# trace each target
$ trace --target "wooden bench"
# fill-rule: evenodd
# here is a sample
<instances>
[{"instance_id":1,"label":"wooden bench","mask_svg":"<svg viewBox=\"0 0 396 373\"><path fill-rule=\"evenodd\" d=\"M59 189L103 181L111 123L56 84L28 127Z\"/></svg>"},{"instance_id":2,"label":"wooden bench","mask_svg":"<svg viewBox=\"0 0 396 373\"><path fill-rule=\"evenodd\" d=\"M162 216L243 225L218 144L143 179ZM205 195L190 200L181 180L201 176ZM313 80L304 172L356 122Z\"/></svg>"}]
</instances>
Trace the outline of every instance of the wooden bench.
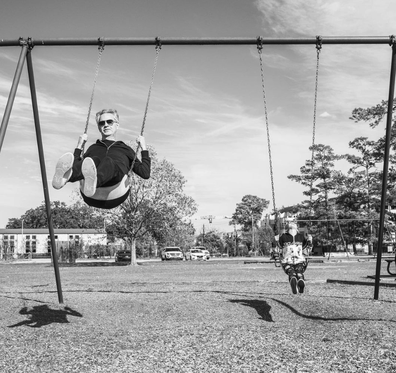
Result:
<instances>
[{"instance_id":1,"label":"wooden bench","mask_svg":"<svg viewBox=\"0 0 396 373\"><path fill-rule=\"evenodd\" d=\"M392 276L396 276L396 271L395 272L391 272L390 265L391 267L391 264L395 262L395 259L386 259L384 260L388 263L387 268L387 272ZM394 269L396 270L396 268Z\"/></svg>"}]
</instances>

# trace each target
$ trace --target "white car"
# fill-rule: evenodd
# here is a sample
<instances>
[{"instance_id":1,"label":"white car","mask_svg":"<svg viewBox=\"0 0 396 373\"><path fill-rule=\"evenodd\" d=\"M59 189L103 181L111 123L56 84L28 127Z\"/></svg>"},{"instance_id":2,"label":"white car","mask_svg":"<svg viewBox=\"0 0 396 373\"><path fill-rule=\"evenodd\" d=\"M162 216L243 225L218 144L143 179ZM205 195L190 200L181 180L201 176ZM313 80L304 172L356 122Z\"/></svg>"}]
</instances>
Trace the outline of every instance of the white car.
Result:
<instances>
[{"instance_id":1,"label":"white car","mask_svg":"<svg viewBox=\"0 0 396 373\"><path fill-rule=\"evenodd\" d=\"M161 253L161 257L162 261L167 260L183 260L184 258L184 256L182 250L181 251L180 247L165 247L163 251Z\"/></svg>"},{"instance_id":2,"label":"white car","mask_svg":"<svg viewBox=\"0 0 396 373\"><path fill-rule=\"evenodd\" d=\"M205 258L205 256L201 249L191 248L193 249L189 249L186 253L186 260L204 260Z\"/></svg>"},{"instance_id":3,"label":"white car","mask_svg":"<svg viewBox=\"0 0 396 373\"><path fill-rule=\"evenodd\" d=\"M207 247L201 246L196 246L198 247L194 247L193 249L197 249L201 250L204 255L204 259L207 260L211 259L210 258L210 252L205 248Z\"/></svg>"}]
</instances>

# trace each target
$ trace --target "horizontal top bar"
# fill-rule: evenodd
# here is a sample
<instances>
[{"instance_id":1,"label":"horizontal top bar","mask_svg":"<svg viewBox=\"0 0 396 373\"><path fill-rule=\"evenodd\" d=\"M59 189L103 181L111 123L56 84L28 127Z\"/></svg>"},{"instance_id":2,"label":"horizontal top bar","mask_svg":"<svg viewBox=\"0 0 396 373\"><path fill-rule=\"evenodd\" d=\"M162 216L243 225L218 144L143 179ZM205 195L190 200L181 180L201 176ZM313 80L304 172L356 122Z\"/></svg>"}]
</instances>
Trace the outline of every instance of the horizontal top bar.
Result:
<instances>
[{"instance_id":1,"label":"horizontal top bar","mask_svg":"<svg viewBox=\"0 0 396 373\"><path fill-rule=\"evenodd\" d=\"M144 37L138 38L129 37L111 38L99 37L101 38L51 38L47 39L21 38L14 40L8 40L0 39L0 46L20 46L27 43L34 46L69 46L100 45L104 42L104 45L156 45L160 42L163 45L256 45L259 37L262 45L309 44L317 44L319 36L310 38L292 38L288 39L270 38L264 38L260 36L252 38L248 37L244 38L231 37L211 38L163 37L154 37L148 38ZM396 41L392 34L391 36L375 37L332 37L320 36L320 42L323 44L386 44L391 45Z\"/></svg>"}]
</instances>

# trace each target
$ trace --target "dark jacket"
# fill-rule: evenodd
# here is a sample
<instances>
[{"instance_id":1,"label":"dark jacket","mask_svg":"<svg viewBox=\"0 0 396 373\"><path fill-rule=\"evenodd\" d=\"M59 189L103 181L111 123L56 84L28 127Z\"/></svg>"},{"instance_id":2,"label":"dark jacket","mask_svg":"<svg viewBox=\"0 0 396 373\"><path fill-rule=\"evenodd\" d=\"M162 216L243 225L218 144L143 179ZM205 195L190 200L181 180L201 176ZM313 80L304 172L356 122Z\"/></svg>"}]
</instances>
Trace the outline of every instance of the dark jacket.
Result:
<instances>
[{"instance_id":1,"label":"dark jacket","mask_svg":"<svg viewBox=\"0 0 396 373\"><path fill-rule=\"evenodd\" d=\"M281 248L284 248L285 244L293 244L293 243L297 244L301 244L304 249L308 244L308 242L304 234L300 233L298 233L293 237L290 233L286 232L279 237L279 244Z\"/></svg>"},{"instance_id":2,"label":"dark jacket","mask_svg":"<svg viewBox=\"0 0 396 373\"><path fill-rule=\"evenodd\" d=\"M131 168L135 155L134 150L123 142L122 141L98 140L96 143L91 145L83 155L84 158L89 157L93 158L95 157L102 159L107 156L111 158L114 162L119 167L123 174L127 174ZM146 150L141 152L141 162L137 157L134 164L133 172L144 179L149 179L151 171L151 160L149 156L149 152ZM75 158L81 158L81 150L76 148L74 154Z\"/></svg>"}]
</instances>

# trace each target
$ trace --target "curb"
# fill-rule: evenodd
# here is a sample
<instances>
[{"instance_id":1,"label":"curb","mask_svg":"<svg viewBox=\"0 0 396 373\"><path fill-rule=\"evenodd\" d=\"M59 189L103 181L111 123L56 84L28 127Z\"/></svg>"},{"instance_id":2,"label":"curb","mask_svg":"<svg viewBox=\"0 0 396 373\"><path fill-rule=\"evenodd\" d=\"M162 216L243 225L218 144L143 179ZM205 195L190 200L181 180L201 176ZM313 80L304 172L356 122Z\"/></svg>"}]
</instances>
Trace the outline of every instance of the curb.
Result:
<instances>
[{"instance_id":1,"label":"curb","mask_svg":"<svg viewBox=\"0 0 396 373\"><path fill-rule=\"evenodd\" d=\"M369 286L373 286L376 284L373 282L358 281L344 280L339 280L327 279L326 283L336 283L350 285L358 285ZM396 283L387 283L381 282L380 281L379 286L386 287L396 287Z\"/></svg>"}]
</instances>

